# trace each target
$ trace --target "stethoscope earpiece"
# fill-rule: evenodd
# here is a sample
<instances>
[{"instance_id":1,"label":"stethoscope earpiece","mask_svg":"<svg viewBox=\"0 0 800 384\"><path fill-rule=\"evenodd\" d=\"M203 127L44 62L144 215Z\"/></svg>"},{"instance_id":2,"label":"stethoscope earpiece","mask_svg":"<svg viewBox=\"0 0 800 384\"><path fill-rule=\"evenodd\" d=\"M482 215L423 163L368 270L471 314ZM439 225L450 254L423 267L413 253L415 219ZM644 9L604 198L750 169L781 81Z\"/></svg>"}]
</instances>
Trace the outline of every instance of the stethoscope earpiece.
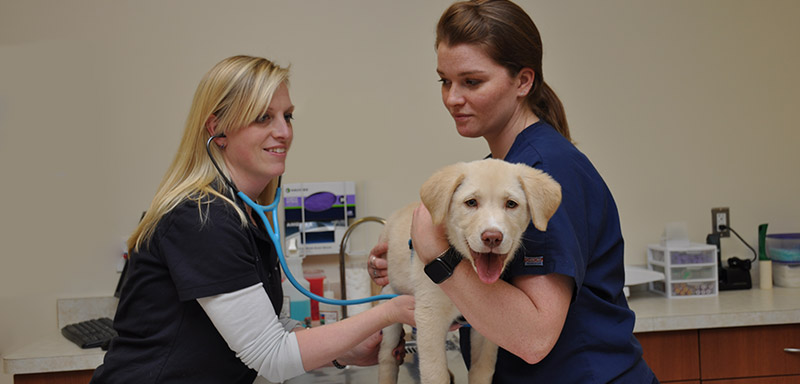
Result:
<instances>
[{"instance_id":1,"label":"stethoscope earpiece","mask_svg":"<svg viewBox=\"0 0 800 384\"><path fill-rule=\"evenodd\" d=\"M210 145L214 139L222 137L226 137L224 133L220 133L212 136L208 139L206 143L206 147L207 153L213 165L216 169L221 177L228 187L232 189L237 194L240 192L238 190L232 182L222 171L214 157L211 152Z\"/></svg>"},{"instance_id":2,"label":"stethoscope earpiece","mask_svg":"<svg viewBox=\"0 0 800 384\"><path fill-rule=\"evenodd\" d=\"M216 138L223 138L227 136L223 133L219 133L221 134L218 134L211 136L210 140L212 140ZM223 149L225 148L225 144L220 144L217 146L221 149Z\"/></svg>"}]
</instances>

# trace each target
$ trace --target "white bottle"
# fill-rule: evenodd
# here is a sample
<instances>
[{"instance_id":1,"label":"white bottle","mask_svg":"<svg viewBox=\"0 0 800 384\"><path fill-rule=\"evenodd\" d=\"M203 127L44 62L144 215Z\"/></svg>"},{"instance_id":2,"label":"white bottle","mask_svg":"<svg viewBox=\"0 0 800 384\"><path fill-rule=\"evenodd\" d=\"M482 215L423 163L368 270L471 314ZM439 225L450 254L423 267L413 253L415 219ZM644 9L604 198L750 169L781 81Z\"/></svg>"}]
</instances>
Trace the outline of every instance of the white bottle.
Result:
<instances>
[{"instance_id":1,"label":"white bottle","mask_svg":"<svg viewBox=\"0 0 800 384\"><path fill-rule=\"evenodd\" d=\"M765 290L772 289L773 283L773 279L772 272L773 274L772 261L770 260L758 260L759 274L759 283L760 289Z\"/></svg>"},{"instance_id":2,"label":"white bottle","mask_svg":"<svg viewBox=\"0 0 800 384\"><path fill-rule=\"evenodd\" d=\"M365 269L367 262L366 258L351 258L346 263L345 271L346 285L346 294L348 299L352 300L364 298L370 296L371 292L371 280ZM349 317L365 311L372 307L372 303L362 303L348 306L347 313Z\"/></svg>"},{"instance_id":3,"label":"white bottle","mask_svg":"<svg viewBox=\"0 0 800 384\"><path fill-rule=\"evenodd\" d=\"M325 324L329 324L341 320L342 315L342 311L341 306L337 305L327 304L320 301L319 306L320 320L324 314ZM334 299L334 294L332 290L325 290L323 295L325 298Z\"/></svg>"},{"instance_id":4,"label":"white bottle","mask_svg":"<svg viewBox=\"0 0 800 384\"><path fill-rule=\"evenodd\" d=\"M289 302L288 314L291 318L300 322L304 322L306 318L311 316L310 299L295 288L287 277L287 271L283 271L285 276L282 282L282 286L284 297L284 305ZM302 263L302 259L299 255L297 248L290 243L288 252L285 256L286 261L289 271L294 278L305 290L309 290L310 286L309 282L303 278Z\"/></svg>"}]
</instances>

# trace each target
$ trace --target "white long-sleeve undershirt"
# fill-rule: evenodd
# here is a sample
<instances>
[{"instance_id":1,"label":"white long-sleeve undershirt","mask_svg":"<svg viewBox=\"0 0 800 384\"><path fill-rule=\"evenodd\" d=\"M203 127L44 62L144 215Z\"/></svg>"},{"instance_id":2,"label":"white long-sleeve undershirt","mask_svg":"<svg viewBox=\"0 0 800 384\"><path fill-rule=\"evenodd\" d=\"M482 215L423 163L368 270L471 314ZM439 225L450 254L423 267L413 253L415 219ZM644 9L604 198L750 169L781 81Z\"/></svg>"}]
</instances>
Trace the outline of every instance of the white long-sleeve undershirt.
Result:
<instances>
[{"instance_id":1,"label":"white long-sleeve undershirt","mask_svg":"<svg viewBox=\"0 0 800 384\"><path fill-rule=\"evenodd\" d=\"M257 371L259 375L273 382L280 382L305 373L296 336L291 330L300 325L297 321L285 318L279 319L261 283L234 292L196 299L233 352L249 367Z\"/></svg>"}]
</instances>

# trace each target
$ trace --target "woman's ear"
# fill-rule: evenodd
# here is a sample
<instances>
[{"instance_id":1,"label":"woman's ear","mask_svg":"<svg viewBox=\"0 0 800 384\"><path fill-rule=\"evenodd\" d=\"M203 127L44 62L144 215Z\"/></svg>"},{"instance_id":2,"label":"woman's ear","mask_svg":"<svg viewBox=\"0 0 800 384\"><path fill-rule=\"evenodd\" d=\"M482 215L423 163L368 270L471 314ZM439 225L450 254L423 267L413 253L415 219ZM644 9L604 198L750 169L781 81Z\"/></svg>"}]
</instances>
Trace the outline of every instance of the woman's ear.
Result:
<instances>
[{"instance_id":1,"label":"woman's ear","mask_svg":"<svg viewBox=\"0 0 800 384\"><path fill-rule=\"evenodd\" d=\"M533 86L535 78L535 72L532 68L523 67L517 75L518 87L518 95L521 97L526 97L531 90Z\"/></svg>"},{"instance_id":2,"label":"woman's ear","mask_svg":"<svg viewBox=\"0 0 800 384\"><path fill-rule=\"evenodd\" d=\"M212 114L206 119L205 126L211 137L215 135L216 128L218 124L218 118ZM224 148L225 144L225 140L224 136L214 139L214 143L220 148Z\"/></svg>"},{"instance_id":3,"label":"woman's ear","mask_svg":"<svg viewBox=\"0 0 800 384\"><path fill-rule=\"evenodd\" d=\"M212 136L215 134L215 130L218 123L218 119L217 119L216 115L212 114L206 119L205 126L210 135Z\"/></svg>"}]
</instances>

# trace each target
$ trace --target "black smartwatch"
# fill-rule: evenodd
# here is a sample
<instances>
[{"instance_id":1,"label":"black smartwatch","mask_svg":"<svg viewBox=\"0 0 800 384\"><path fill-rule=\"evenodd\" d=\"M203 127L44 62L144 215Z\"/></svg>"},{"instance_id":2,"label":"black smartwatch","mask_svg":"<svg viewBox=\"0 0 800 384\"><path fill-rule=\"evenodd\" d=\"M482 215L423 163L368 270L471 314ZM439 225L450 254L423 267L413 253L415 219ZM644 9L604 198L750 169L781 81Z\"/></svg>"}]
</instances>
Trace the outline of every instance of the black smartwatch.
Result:
<instances>
[{"instance_id":1,"label":"black smartwatch","mask_svg":"<svg viewBox=\"0 0 800 384\"><path fill-rule=\"evenodd\" d=\"M445 281L452 275L455 268L463 258L452 246L424 267L425 272L434 283L439 284Z\"/></svg>"}]
</instances>

